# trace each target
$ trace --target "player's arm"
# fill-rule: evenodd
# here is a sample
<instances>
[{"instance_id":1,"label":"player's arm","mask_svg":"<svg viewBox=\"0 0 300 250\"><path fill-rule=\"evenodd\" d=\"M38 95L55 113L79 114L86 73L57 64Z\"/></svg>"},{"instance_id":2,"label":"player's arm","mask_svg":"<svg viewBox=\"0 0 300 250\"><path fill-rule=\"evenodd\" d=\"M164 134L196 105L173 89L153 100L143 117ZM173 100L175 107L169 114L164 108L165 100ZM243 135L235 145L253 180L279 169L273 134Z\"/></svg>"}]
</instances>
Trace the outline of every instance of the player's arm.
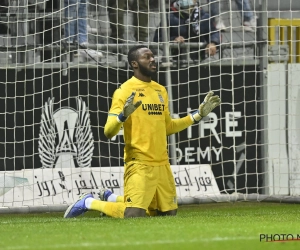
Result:
<instances>
[{"instance_id":1,"label":"player's arm","mask_svg":"<svg viewBox=\"0 0 300 250\"><path fill-rule=\"evenodd\" d=\"M185 117L181 118L172 119L170 115L169 109L168 106L168 96L166 91L164 94L164 97L166 105L165 121L166 125L166 134L169 135L179 132L185 129L191 125L194 123L189 115Z\"/></svg>"},{"instance_id":2,"label":"player's arm","mask_svg":"<svg viewBox=\"0 0 300 250\"><path fill-rule=\"evenodd\" d=\"M104 128L104 133L107 138L110 139L114 136L117 135L121 128L123 123L118 121L117 116L116 114L109 114Z\"/></svg>"},{"instance_id":3,"label":"player's arm","mask_svg":"<svg viewBox=\"0 0 300 250\"><path fill-rule=\"evenodd\" d=\"M188 116L182 118L172 119L168 114L166 117L166 134L169 135L179 132L185 129L194 123L191 118L189 114Z\"/></svg>"},{"instance_id":4,"label":"player's arm","mask_svg":"<svg viewBox=\"0 0 300 250\"><path fill-rule=\"evenodd\" d=\"M181 131L185 129L191 125L196 122L199 122L202 118L206 116L216 107L221 103L219 96L213 96L214 93L211 90L206 96L204 100L200 105L198 109L189 115L185 117L177 119L171 119L170 116L166 117L166 123L167 135L170 135Z\"/></svg>"},{"instance_id":5,"label":"player's arm","mask_svg":"<svg viewBox=\"0 0 300 250\"><path fill-rule=\"evenodd\" d=\"M127 99L123 107L121 112L119 114L115 114L120 108L119 98L118 95L114 95L112 107L108 116L107 121L104 128L104 132L105 136L109 139L118 134L123 124L130 115L141 105L142 101L137 101L136 103L132 103L136 93L132 91L132 93Z\"/></svg>"}]
</instances>

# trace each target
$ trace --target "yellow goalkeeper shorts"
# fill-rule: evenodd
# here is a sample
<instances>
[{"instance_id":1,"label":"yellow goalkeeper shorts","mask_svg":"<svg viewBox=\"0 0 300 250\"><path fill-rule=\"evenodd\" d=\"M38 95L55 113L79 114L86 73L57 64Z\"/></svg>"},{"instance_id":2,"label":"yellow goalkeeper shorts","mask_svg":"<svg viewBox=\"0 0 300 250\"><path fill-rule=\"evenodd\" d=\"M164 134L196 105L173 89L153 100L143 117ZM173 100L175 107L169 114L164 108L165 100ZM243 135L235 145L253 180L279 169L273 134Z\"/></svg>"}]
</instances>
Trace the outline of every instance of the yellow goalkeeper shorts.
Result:
<instances>
[{"instance_id":1,"label":"yellow goalkeeper shorts","mask_svg":"<svg viewBox=\"0 0 300 250\"><path fill-rule=\"evenodd\" d=\"M176 189L173 175L169 164L160 166L154 166L142 164L139 162L131 162L125 165L124 180L124 200L127 207L133 207L153 210L157 209L162 212L173 210L178 208L177 204Z\"/></svg>"}]
</instances>

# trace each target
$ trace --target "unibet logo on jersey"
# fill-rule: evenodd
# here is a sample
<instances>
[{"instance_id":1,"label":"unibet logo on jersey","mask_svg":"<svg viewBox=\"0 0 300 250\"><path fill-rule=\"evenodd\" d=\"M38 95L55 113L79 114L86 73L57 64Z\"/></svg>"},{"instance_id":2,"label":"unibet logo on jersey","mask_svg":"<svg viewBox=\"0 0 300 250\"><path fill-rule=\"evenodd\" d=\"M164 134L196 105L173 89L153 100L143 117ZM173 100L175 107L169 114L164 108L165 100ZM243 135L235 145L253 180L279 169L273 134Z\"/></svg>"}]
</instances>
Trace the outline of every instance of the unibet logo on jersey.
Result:
<instances>
[{"instance_id":1,"label":"unibet logo on jersey","mask_svg":"<svg viewBox=\"0 0 300 250\"><path fill-rule=\"evenodd\" d=\"M142 104L142 108L143 110L148 112L148 115L162 115L164 110L165 110L165 105L163 104Z\"/></svg>"},{"instance_id":2,"label":"unibet logo on jersey","mask_svg":"<svg viewBox=\"0 0 300 250\"><path fill-rule=\"evenodd\" d=\"M146 111L146 110L153 111L164 111L165 105L163 104L142 104L142 109Z\"/></svg>"}]
</instances>

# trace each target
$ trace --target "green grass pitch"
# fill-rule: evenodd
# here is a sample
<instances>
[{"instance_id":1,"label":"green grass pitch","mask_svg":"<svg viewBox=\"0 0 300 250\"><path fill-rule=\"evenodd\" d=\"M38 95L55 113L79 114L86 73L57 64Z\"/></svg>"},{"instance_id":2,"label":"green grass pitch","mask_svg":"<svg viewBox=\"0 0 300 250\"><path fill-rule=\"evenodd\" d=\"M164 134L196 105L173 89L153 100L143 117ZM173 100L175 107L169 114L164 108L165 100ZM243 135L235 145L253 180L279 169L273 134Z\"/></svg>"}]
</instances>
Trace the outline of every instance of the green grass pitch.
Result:
<instances>
[{"instance_id":1,"label":"green grass pitch","mask_svg":"<svg viewBox=\"0 0 300 250\"><path fill-rule=\"evenodd\" d=\"M62 219L63 213L25 214L0 214L0 250L45 249L127 249L158 249L203 249L207 250L220 249L224 250L247 249L252 250L265 249L300 249L300 240L273 242L260 241L260 234L268 234L268 236L278 234L291 234L297 239L297 233L300 237L300 204L291 204L248 202L237 202L235 203L220 203L185 206L180 206L176 217L158 217L130 219L117 219L106 217L99 217L99 213L93 212L88 212L84 215L73 219Z\"/></svg>"}]
</instances>

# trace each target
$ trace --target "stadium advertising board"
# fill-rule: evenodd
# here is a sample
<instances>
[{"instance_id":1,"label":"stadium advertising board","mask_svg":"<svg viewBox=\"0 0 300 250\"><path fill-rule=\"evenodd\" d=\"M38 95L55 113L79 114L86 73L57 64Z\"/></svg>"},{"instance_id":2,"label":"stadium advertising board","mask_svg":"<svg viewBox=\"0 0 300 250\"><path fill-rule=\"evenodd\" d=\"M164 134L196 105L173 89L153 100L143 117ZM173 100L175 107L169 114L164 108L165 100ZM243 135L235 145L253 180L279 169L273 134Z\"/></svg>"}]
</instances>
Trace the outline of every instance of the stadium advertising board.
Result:
<instances>
[{"instance_id":1,"label":"stadium advertising board","mask_svg":"<svg viewBox=\"0 0 300 250\"><path fill-rule=\"evenodd\" d=\"M73 168L65 167L67 168L54 168L34 169L4 172L0 172L0 206L6 207L19 206L31 206L71 204L83 193L88 192L92 192L96 198L100 187L104 186L109 188L117 194L123 194L123 167L117 167ZM177 166L171 166L176 186L178 198L191 197L216 196L220 194L216 181L209 165L199 165Z\"/></svg>"},{"instance_id":2,"label":"stadium advertising board","mask_svg":"<svg viewBox=\"0 0 300 250\"><path fill-rule=\"evenodd\" d=\"M63 76L59 70L41 69L18 71L11 69L6 69L5 74L0 74L0 81L8 84L1 84L0 95L0 134L0 171L10 171L27 169L54 168L58 170L62 168L107 167L118 167L123 165L123 136L117 136L110 141L105 138L103 131L113 92L119 85L131 76L129 72L125 70L83 68L81 69L70 69L67 76ZM212 166L212 170L220 191L232 191L235 184L239 192L257 192L261 184L259 158L259 104L256 100L259 93L259 84L254 66L240 67L234 65L232 75L232 67L194 67L171 71L174 117L182 117L198 107L208 91L212 90L222 98L222 106L216 109L204 120L177 134L176 139L177 165L184 166L199 164L208 164ZM166 86L164 72L157 75L157 81Z\"/></svg>"}]
</instances>

